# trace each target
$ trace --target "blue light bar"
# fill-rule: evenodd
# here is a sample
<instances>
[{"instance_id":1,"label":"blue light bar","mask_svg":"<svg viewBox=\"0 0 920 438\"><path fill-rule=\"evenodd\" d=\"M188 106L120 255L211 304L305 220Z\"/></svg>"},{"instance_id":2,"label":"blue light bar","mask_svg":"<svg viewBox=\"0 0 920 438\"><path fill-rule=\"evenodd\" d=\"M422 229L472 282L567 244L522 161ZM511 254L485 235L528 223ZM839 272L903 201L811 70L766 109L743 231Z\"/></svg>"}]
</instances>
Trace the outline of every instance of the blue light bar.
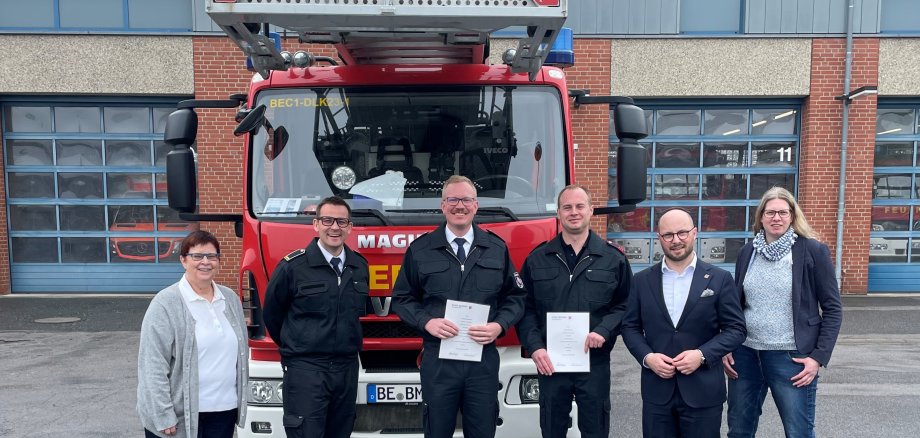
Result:
<instances>
[{"instance_id":1,"label":"blue light bar","mask_svg":"<svg viewBox=\"0 0 920 438\"><path fill-rule=\"evenodd\" d=\"M548 55L544 64L564 68L573 66L575 61L573 47L573 34L571 28L562 27Z\"/></svg>"}]
</instances>

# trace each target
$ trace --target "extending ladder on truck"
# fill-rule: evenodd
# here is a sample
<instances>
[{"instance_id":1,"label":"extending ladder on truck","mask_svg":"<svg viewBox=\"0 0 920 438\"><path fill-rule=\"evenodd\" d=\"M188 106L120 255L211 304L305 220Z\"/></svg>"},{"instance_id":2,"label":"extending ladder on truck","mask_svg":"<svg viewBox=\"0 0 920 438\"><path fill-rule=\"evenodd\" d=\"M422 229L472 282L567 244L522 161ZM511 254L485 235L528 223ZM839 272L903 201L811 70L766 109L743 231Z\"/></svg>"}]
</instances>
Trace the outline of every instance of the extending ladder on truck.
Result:
<instances>
[{"instance_id":1,"label":"extending ladder on truck","mask_svg":"<svg viewBox=\"0 0 920 438\"><path fill-rule=\"evenodd\" d=\"M296 32L303 43L334 43L343 61L349 64L427 64L484 63L490 33L509 27L525 27L528 35L521 39L510 63L513 73L527 72L532 81L540 69L567 16L567 0L207 0L206 10L211 17L251 60L254 68L266 79L270 70L286 70L288 66L270 38L258 32L266 24Z\"/></svg>"}]
</instances>

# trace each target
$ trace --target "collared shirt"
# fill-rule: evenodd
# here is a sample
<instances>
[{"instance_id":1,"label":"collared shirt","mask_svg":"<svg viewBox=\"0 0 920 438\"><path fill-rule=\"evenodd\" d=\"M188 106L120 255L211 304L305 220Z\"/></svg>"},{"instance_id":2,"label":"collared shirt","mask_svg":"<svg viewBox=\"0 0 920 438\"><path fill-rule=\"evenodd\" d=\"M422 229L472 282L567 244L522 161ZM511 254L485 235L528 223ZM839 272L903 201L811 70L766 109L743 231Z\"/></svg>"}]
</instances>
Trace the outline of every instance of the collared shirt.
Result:
<instances>
[{"instance_id":1,"label":"collared shirt","mask_svg":"<svg viewBox=\"0 0 920 438\"><path fill-rule=\"evenodd\" d=\"M212 282L214 294L213 300L209 302L195 292L184 275L179 283L179 289L183 299L194 321L198 364L199 412L213 412L230 410L238 406L236 382L237 362L239 354L239 347L236 335L225 314L226 300L216 285Z\"/></svg>"},{"instance_id":2,"label":"collared shirt","mask_svg":"<svg viewBox=\"0 0 920 438\"><path fill-rule=\"evenodd\" d=\"M666 261L662 261L662 288L664 300L669 314L675 327L677 326L686 304L697 262L697 258L695 252L689 256L693 259L681 274L673 270L668 267Z\"/></svg>"},{"instance_id":3,"label":"collared shirt","mask_svg":"<svg viewBox=\"0 0 920 438\"><path fill-rule=\"evenodd\" d=\"M447 240L456 255L458 250L458 246L454 239L458 237L461 237L465 239L464 247L465 253L468 257L472 245L474 234L473 227L471 226L465 235L461 236L456 235L449 229L451 228L445 226L445 229Z\"/></svg>"},{"instance_id":4,"label":"collared shirt","mask_svg":"<svg viewBox=\"0 0 920 438\"><path fill-rule=\"evenodd\" d=\"M336 266L332 266L331 261L332 257L338 257L341 261L340 265L340 269L344 269L345 265L346 257L346 252L343 247L339 255L335 256L329 252L324 248L322 244L318 243L317 245L326 260L334 270Z\"/></svg>"}]
</instances>

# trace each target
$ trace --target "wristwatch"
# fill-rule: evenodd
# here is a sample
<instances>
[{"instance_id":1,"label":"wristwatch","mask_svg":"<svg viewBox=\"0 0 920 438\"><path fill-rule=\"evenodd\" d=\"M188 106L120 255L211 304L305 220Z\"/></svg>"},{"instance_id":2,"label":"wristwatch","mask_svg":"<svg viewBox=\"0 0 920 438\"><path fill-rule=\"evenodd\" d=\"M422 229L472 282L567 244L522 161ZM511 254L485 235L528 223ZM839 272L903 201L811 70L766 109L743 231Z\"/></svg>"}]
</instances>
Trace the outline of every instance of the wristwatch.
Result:
<instances>
[{"instance_id":1,"label":"wristwatch","mask_svg":"<svg viewBox=\"0 0 920 438\"><path fill-rule=\"evenodd\" d=\"M695 350L700 353L701 358L700 360L700 364L702 365L706 363L706 359L704 354L703 353L700 349Z\"/></svg>"}]
</instances>

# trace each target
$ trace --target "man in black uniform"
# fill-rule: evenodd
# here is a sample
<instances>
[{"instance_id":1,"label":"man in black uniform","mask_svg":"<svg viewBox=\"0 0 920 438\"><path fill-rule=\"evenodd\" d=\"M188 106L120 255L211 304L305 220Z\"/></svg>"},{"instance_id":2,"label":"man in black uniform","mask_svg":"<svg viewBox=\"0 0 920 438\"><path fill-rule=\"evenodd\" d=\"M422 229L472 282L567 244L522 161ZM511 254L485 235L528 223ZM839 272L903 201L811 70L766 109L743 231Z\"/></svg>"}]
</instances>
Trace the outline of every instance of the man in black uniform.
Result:
<instances>
[{"instance_id":1,"label":"man in black uniform","mask_svg":"<svg viewBox=\"0 0 920 438\"><path fill-rule=\"evenodd\" d=\"M364 315L369 290L367 261L344 244L351 230L350 207L343 199L334 196L323 199L317 207L313 226L319 235L307 247L288 254L277 266L268 285L263 310L263 319L271 337L279 347L284 374L283 423L288 437L306 438L310 437L347 438L353 431L358 374L358 353L362 344L362 334L359 317Z\"/></svg>"},{"instance_id":2,"label":"man in black uniform","mask_svg":"<svg viewBox=\"0 0 920 438\"><path fill-rule=\"evenodd\" d=\"M472 224L478 205L475 188L468 178L453 174L444 184L441 205L447 223L413 241L407 251L393 290L393 309L405 323L422 333L424 347L420 367L422 391L425 407L423 422L426 438L450 438L455 431L458 409L463 415L463 435L468 438L494 438L498 412L499 356L494 341L517 322L523 313L524 291L504 240ZM468 328L468 337L483 346L481 362L473 362L439 359L440 341L459 335L458 325L444 318L447 299L490 305L488 323Z\"/></svg>"},{"instance_id":3,"label":"man in black uniform","mask_svg":"<svg viewBox=\"0 0 920 438\"><path fill-rule=\"evenodd\" d=\"M527 295L525 315L517 326L522 346L530 353L539 373L540 397L540 422L543 438L564 437L567 433L573 396L578 407L578 426L584 438L606 438L609 434L610 412L609 390L610 386L610 353L620 329L620 323L625 313L632 275L630 266L624 254L589 228L593 210L589 193L583 186L571 185L561 191L557 200L557 215L563 229L557 237L536 247L527 258L521 272ZM586 373L556 373L546 348L547 312L589 312L589 331L584 346L585 351L590 351L590 371Z\"/></svg>"}]
</instances>

